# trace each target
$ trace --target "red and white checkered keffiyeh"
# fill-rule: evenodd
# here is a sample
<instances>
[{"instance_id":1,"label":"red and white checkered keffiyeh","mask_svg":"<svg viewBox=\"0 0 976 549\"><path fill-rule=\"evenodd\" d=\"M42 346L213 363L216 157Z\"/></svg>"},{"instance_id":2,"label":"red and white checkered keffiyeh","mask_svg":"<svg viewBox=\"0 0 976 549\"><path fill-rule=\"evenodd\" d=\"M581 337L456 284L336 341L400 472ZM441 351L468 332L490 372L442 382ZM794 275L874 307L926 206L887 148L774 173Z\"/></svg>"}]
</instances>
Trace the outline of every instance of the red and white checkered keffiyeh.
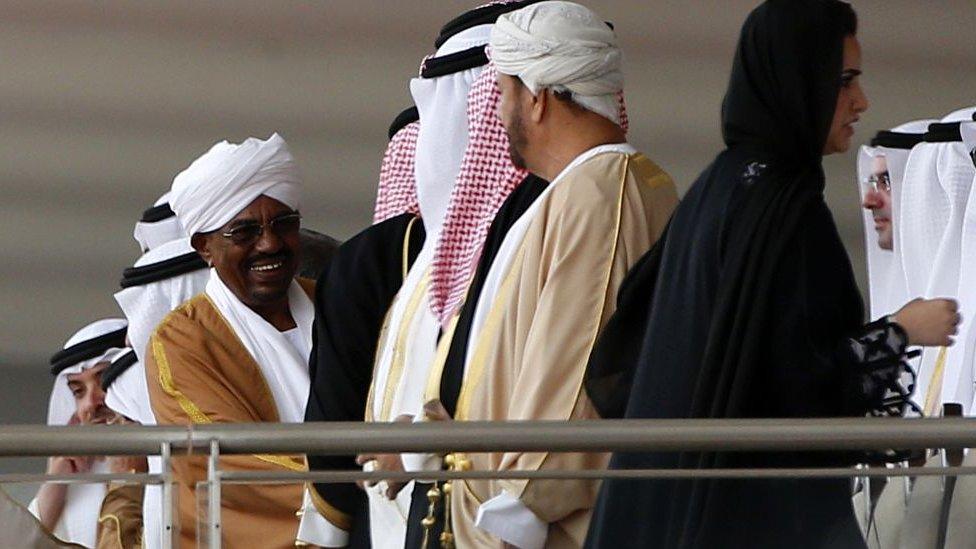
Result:
<instances>
[{"instance_id":1,"label":"red and white checkered keffiyeh","mask_svg":"<svg viewBox=\"0 0 976 549\"><path fill-rule=\"evenodd\" d=\"M433 257L430 284L430 306L440 322L444 325L461 305L477 264L477 260L492 222L499 209L510 194L530 172L516 168L511 160L507 134L497 114L501 93L497 83L497 71L490 63L473 84L468 96L469 141L452 194L439 240ZM627 132L628 122L622 91L619 95L622 128Z\"/></svg>"},{"instance_id":2,"label":"red and white checkered keffiyeh","mask_svg":"<svg viewBox=\"0 0 976 549\"><path fill-rule=\"evenodd\" d=\"M528 173L515 167L510 158L508 137L497 113L501 93L496 81L497 72L490 64L481 73L472 85L468 98L467 109L469 140L451 196L445 220L432 262L430 285L430 303L433 311L443 325L461 304L475 268L477 257L486 239L489 227L501 205Z\"/></svg>"},{"instance_id":3,"label":"red and white checkered keffiyeh","mask_svg":"<svg viewBox=\"0 0 976 549\"><path fill-rule=\"evenodd\" d=\"M416 143L420 125L418 121L407 125L395 134L390 141L384 155L381 167L373 220L374 224L404 213L419 214L419 206L416 187L415 166Z\"/></svg>"}]
</instances>

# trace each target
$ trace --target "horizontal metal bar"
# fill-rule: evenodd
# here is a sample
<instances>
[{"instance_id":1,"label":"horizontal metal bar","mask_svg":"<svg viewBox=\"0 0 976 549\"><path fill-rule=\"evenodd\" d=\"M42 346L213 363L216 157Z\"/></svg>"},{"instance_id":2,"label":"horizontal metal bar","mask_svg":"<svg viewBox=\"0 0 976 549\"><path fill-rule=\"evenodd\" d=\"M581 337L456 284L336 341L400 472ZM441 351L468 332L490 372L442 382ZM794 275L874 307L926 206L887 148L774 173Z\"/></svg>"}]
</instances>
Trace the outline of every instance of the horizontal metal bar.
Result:
<instances>
[{"instance_id":1,"label":"horizontal metal bar","mask_svg":"<svg viewBox=\"0 0 976 549\"><path fill-rule=\"evenodd\" d=\"M0 484L9 483L39 483L72 484L103 483L113 482L129 484L161 484L163 480L162 476L157 474L133 473L100 473L78 474L66 474L50 475L41 473L33 474L0 474Z\"/></svg>"},{"instance_id":2,"label":"horizontal metal bar","mask_svg":"<svg viewBox=\"0 0 976 549\"><path fill-rule=\"evenodd\" d=\"M186 426L0 426L0 456L97 455L156 455L162 442L172 445L174 458L182 454L207 454L211 440L219 440L222 454L339 454L415 452L490 452L507 451L532 452L775 451L922 449L927 448L976 448L976 418L903 419L899 418L843 418L833 419L615 420L544 422L315 423L293 424L213 424Z\"/></svg>"},{"instance_id":3,"label":"horizontal metal bar","mask_svg":"<svg viewBox=\"0 0 976 549\"><path fill-rule=\"evenodd\" d=\"M771 469L654 469L606 470L462 471L382 472L348 471L284 472L250 472L224 471L220 472L221 482L232 484L288 484L306 482L346 483L360 481L379 481L383 480L408 482L419 478L428 481L438 481L459 479L482 480L511 479L515 480L646 479L681 479L704 478L739 479L839 478L928 476L955 476L976 475L976 466L954 467L903 467L860 469L850 468L793 468Z\"/></svg>"},{"instance_id":4,"label":"horizontal metal bar","mask_svg":"<svg viewBox=\"0 0 976 549\"><path fill-rule=\"evenodd\" d=\"M166 443L185 452L191 446L192 430L185 426L98 425L94 426L53 426L14 425L0 427L0 457L21 457L68 455L159 455L161 444Z\"/></svg>"}]
</instances>

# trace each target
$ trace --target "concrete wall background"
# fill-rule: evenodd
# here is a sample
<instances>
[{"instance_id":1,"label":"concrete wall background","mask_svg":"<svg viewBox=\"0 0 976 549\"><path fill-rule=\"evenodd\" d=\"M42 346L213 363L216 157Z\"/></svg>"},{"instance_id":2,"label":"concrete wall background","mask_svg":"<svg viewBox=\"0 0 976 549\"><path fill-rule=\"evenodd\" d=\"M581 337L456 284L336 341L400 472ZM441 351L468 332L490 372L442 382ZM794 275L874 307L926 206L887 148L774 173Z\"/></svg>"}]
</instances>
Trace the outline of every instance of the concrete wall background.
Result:
<instances>
[{"instance_id":1,"label":"concrete wall background","mask_svg":"<svg viewBox=\"0 0 976 549\"><path fill-rule=\"evenodd\" d=\"M410 103L408 83L444 21L477 4L472 1L425 1L335 0L317 3L247 0L223 2L13 0L0 2L0 263L0 423L43 423L50 384L46 360L74 330L94 319L119 314L112 297L122 270L139 255L130 231L139 213L169 187L172 177L217 140L283 133L307 175L306 225L344 239L369 222L386 129L393 116ZM625 52L631 141L672 174L683 192L719 149L718 114L739 27L754 0L643 1L595 0L588 3L617 27ZM935 117L976 102L976 51L971 40L976 18L972 0L862 0L854 3L860 15L866 87L873 106L861 122L857 142L868 140L873 132L911 119ZM827 159L828 198L863 284L863 247L852 153ZM37 461L4 462L3 471L37 467Z\"/></svg>"}]
</instances>

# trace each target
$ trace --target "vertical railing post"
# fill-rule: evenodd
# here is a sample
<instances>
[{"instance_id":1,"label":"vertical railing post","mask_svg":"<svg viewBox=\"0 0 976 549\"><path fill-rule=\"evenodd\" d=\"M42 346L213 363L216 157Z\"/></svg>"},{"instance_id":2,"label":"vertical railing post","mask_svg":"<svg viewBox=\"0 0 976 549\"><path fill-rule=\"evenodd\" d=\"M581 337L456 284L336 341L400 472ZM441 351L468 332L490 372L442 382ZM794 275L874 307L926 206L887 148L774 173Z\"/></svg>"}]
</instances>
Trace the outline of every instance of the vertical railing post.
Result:
<instances>
[{"instance_id":1,"label":"vertical railing post","mask_svg":"<svg viewBox=\"0 0 976 549\"><path fill-rule=\"evenodd\" d=\"M208 464L208 519L207 523L208 527L207 537L209 542L209 549L220 549L221 545L220 525L221 497L219 462L219 443L217 439L212 439L210 446L210 452Z\"/></svg>"},{"instance_id":2,"label":"vertical railing post","mask_svg":"<svg viewBox=\"0 0 976 549\"><path fill-rule=\"evenodd\" d=\"M162 499L162 534L161 546L169 549L174 549L173 504L173 483L171 461L171 446L169 442L162 442L160 450L162 486L161 485Z\"/></svg>"}]
</instances>

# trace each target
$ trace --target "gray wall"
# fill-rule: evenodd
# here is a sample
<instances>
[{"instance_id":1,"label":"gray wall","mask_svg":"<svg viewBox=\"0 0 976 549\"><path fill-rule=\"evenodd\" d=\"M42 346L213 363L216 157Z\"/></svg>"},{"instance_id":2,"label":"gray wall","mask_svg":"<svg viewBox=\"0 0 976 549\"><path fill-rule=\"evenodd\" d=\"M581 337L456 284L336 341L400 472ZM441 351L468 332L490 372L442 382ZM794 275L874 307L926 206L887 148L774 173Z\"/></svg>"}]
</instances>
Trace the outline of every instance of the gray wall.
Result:
<instances>
[{"instance_id":1,"label":"gray wall","mask_svg":"<svg viewBox=\"0 0 976 549\"><path fill-rule=\"evenodd\" d=\"M0 369L0 423L43 422L50 382L45 361L75 329L95 318L119 314L112 298L121 270L138 256L130 230L139 213L167 188L173 176L217 140L283 133L305 171L308 195L304 213L309 226L343 239L368 223L387 124L409 102L408 83L442 23L476 2L347 0L314 3L249 1L217 2L13 0L0 3L0 249ZM683 191L719 149L718 112L739 25L754 2L741 0L647 1L589 1L602 16L615 22L626 54L627 93L633 142L672 174ZM862 121L857 140L908 119L937 116L976 102L976 55L971 44L976 15L972 0L873 0L854 3L860 14L866 88L873 105ZM828 196L858 272L863 271L863 249L851 153L827 160Z\"/></svg>"}]
</instances>

